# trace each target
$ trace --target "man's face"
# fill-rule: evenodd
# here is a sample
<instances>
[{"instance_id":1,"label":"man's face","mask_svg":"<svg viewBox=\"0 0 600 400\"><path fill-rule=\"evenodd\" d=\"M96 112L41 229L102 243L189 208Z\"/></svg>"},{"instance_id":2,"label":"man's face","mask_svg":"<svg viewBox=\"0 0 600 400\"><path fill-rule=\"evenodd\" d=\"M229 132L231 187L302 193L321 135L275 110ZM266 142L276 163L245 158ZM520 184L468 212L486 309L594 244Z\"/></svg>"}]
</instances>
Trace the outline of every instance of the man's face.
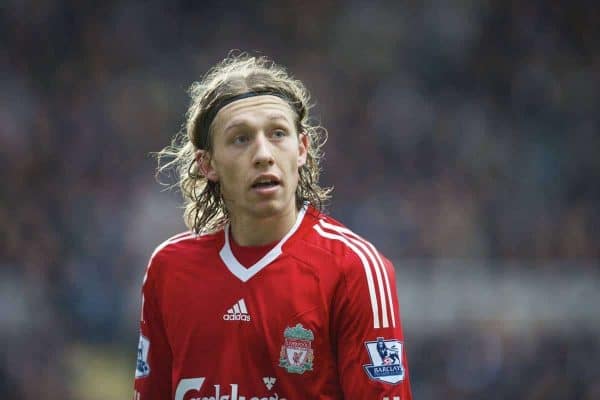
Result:
<instances>
[{"instance_id":1,"label":"man's face","mask_svg":"<svg viewBox=\"0 0 600 400\"><path fill-rule=\"evenodd\" d=\"M261 95L236 101L222 108L217 114L212 125L212 134L213 150L209 157L200 163L208 179L219 182L225 204L232 218L244 217L257 218L271 217L294 211L295 206L295 194L299 177L298 168L306 163L308 140L305 134L298 135L294 121L295 115L289 105L279 97L267 95Z\"/></svg>"}]
</instances>

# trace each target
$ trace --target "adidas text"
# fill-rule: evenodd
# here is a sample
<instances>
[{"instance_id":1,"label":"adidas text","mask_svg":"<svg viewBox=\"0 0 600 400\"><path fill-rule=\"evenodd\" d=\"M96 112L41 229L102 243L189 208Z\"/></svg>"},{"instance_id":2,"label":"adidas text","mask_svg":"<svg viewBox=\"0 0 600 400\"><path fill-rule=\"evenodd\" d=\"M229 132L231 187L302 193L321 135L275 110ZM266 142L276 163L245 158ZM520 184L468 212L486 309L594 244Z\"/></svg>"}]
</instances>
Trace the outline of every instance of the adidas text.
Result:
<instances>
[{"instance_id":1,"label":"adidas text","mask_svg":"<svg viewBox=\"0 0 600 400\"><path fill-rule=\"evenodd\" d=\"M225 321L241 321L250 322L251 319L246 306L244 299L242 298L237 301L232 307L228 309L226 313L222 316Z\"/></svg>"},{"instance_id":2,"label":"adidas text","mask_svg":"<svg viewBox=\"0 0 600 400\"><path fill-rule=\"evenodd\" d=\"M223 316L223 320L230 321L243 321L250 322L251 320L250 316L246 314L224 314Z\"/></svg>"}]
</instances>

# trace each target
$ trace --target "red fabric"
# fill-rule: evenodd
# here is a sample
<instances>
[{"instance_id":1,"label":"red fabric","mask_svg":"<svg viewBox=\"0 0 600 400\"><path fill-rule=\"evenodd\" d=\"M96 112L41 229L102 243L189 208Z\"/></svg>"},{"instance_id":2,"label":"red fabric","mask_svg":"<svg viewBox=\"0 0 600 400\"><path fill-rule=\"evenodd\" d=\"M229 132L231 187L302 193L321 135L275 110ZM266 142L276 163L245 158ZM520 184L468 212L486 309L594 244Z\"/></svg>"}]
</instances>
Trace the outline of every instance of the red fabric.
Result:
<instances>
[{"instance_id":1,"label":"red fabric","mask_svg":"<svg viewBox=\"0 0 600 400\"><path fill-rule=\"evenodd\" d=\"M391 263L374 250L369 243L358 237L334 220L309 209L298 229L282 247L282 252L270 263L246 280L239 279L220 255L224 242L224 232L199 237L180 235L160 246L151 259L144 279L140 346L138 352L134 400L149 400L210 398L236 400L256 398L277 399L347 399L412 400L395 284L395 272ZM390 356L379 356L375 348L378 339L391 350ZM391 383L368 374L384 374ZM394 348L399 358L394 359Z\"/></svg>"},{"instance_id":2,"label":"red fabric","mask_svg":"<svg viewBox=\"0 0 600 400\"><path fill-rule=\"evenodd\" d=\"M258 246L241 246L237 244L230 232L230 238L231 248L234 255L243 266L248 267L252 266L254 264L270 251L278 242L274 242L266 245Z\"/></svg>"}]
</instances>

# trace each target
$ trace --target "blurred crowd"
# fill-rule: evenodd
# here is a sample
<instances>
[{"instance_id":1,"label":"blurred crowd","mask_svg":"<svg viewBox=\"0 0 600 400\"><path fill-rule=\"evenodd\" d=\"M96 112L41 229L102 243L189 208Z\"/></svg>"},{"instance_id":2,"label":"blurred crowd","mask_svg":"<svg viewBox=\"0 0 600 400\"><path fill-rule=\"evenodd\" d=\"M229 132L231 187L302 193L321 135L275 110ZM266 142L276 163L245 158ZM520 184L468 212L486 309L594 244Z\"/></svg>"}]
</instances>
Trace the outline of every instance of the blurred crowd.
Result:
<instances>
[{"instance_id":1,"label":"blurred crowd","mask_svg":"<svg viewBox=\"0 0 600 400\"><path fill-rule=\"evenodd\" d=\"M167 145L184 121L189 85L234 48L272 57L305 82L314 95L315 117L329 132L322 182L336 187L329 212L366 237L399 266L403 258L525 259L539 261L563 259L587 261L581 265L598 265L600 225L600 115L600 7L593 1L427 1L423 2L307 0L241 2L237 1L35 1L7 0L0 5L0 300L0 399L69 399L72 395L65 355L73 344L112 345L130 352L133 373L140 282L149 254L158 243L183 229L179 197L155 182L152 153ZM497 367L516 380L527 378L528 385L491 385L495 393L466 389L455 396L442 389L454 381L459 388L468 368L477 368L460 359L461 348L446 355L444 349L456 348L464 332L412 337L415 386L424 398L466 398L591 399L597 391L581 374L563 374L566 361L600 362L600 345L589 336L537 340L535 349ZM569 382L551 396L538 394L562 379ZM440 381L439 369L445 367L452 379Z\"/></svg>"},{"instance_id":2,"label":"blurred crowd","mask_svg":"<svg viewBox=\"0 0 600 400\"><path fill-rule=\"evenodd\" d=\"M551 333L537 332L536 335L516 338L499 333L494 329L467 325L459 329L434 333L421 338L415 343L417 347L413 349L409 360L412 376L420 379L412 379L413 398L418 399L445 399L449 400L472 399L502 400L511 399L544 400L594 400L600 398L600 373L597 366L600 355L600 344L597 338L597 333L583 332L571 337L558 336Z\"/></svg>"}]
</instances>

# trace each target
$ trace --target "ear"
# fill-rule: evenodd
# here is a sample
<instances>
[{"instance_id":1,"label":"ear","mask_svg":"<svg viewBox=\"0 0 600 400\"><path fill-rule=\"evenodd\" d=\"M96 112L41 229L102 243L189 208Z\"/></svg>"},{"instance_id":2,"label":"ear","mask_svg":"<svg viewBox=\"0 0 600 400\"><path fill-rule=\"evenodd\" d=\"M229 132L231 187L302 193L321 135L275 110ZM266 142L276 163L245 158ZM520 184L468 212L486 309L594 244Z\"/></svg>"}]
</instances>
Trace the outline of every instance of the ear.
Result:
<instances>
[{"instance_id":1,"label":"ear","mask_svg":"<svg viewBox=\"0 0 600 400\"><path fill-rule=\"evenodd\" d=\"M306 164L309 146L309 140L308 136L305 132L301 132L298 137L299 154L298 161L298 169Z\"/></svg>"},{"instance_id":2,"label":"ear","mask_svg":"<svg viewBox=\"0 0 600 400\"><path fill-rule=\"evenodd\" d=\"M196 150L195 155L195 159L199 170L205 178L206 177L209 181L217 182L219 179L215 169L212 164L212 159L209 152L205 150Z\"/></svg>"}]
</instances>

